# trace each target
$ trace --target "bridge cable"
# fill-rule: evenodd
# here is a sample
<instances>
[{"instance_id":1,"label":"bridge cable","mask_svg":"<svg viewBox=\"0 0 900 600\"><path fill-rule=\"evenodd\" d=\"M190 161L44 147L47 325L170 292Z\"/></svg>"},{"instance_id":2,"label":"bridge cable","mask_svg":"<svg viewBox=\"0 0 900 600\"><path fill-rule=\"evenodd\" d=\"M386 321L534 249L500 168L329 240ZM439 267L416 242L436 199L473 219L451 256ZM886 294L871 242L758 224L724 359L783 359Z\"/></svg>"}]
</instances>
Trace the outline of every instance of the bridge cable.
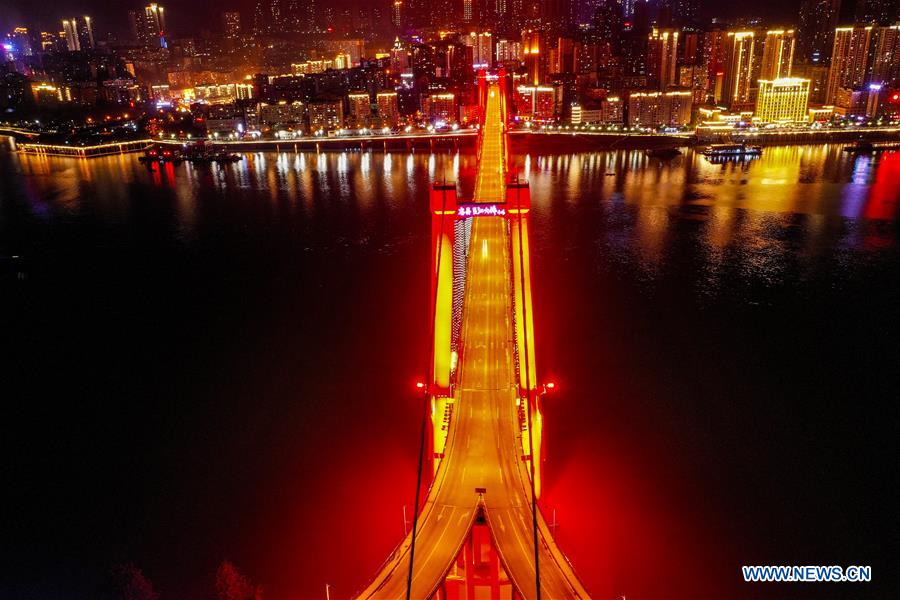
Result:
<instances>
[{"instance_id":1,"label":"bridge cable","mask_svg":"<svg viewBox=\"0 0 900 600\"><path fill-rule=\"evenodd\" d=\"M520 284L522 288L523 339L524 343L526 389L528 396L527 400L531 400L531 381L530 364L528 348L528 312L526 298L525 275L525 263L523 243L523 222L521 200L521 192L517 189L516 195L518 227L518 249L520 264ZM529 445L531 468L531 485L532 521L534 550L536 596L537 600L541 600L538 527L535 477L536 471L532 416L532 406L526 402L528 422ZM508 150L506 143L508 139L504 133L504 151ZM535 408L538 401L535 399Z\"/></svg>"},{"instance_id":2,"label":"bridge cable","mask_svg":"<svg viewBox=\"0 0 900 600\"><path fill-rule=\"evenodd\" d=\"M410 556L406 590L406 600L411 600L411 589L413 573L414 557L418 524L419 507L426 440L426 434L430 403L425 401L421 428L417 475ZM435 296L432 311L429 338L427 342L430 349L425 352L431 356L427 367L429 372L428 381L430 385L434 378L434 346L435 324L437 313L437 286L439 282L443 243L444 228L446 217L446 192L444 188L441 195L441 216L434 276L435 280Z\"/></svg>"}]
</instances>

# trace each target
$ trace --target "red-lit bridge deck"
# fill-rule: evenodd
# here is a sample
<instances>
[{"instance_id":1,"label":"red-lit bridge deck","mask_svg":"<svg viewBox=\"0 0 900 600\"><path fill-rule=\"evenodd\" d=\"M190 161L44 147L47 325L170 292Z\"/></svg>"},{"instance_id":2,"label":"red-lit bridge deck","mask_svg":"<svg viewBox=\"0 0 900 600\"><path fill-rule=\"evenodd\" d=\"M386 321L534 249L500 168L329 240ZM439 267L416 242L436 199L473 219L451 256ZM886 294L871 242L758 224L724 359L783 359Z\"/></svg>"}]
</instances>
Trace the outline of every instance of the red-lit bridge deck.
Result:
<instances>
[{"instance_id":1,"label":"red-lit bridge deck","mask_svg":"<svg viewBox=\"0 0 900 600\"><path fill-rule=\"evenodd\" d=\"M512 279L510 227L506 218L490 217L474 219L471 237L459 366L454 394L456 404L443 459L418 520L411 598L423 599L441 595L442 586L481 509L511 585L488 592L490 596L536 598L535 556L528 463L522 460L522 429L519 418L515 356L515 332L510 288ZM506 154L501 91L495 84L488 91L476 189L476 202L505 202ZM554 541L542 516L538 514L540 582L543 599L585 598L589 597ZM398 547L361 598L393 599L406 597L411 536Z\"/></svg>"}]
</instances>

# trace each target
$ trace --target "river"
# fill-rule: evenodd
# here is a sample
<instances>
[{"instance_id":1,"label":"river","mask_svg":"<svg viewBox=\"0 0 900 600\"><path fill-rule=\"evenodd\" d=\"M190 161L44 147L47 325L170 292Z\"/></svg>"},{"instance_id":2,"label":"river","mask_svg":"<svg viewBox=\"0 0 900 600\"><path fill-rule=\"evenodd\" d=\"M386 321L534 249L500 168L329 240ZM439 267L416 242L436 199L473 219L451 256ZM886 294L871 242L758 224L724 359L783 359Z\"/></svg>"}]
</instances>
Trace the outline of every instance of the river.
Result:
<instances>
[{"instance_id":1,"label":"river","mask_svg":"<svg viewBox=\"0 0 900 600\"><path fill-rule=\"evenodd\" d=\"M150 171L131 155L82 160L1 153L0 161L0 305L6 350L2 444L9 474L4 481L1 597L93 598L111 565L132 560L153 580L164 598L205 598L217 563L227 557L266 588L266 599L323 598L326 582L337 599L363 587L403 534L402 506L412 503L420 411L413 384L425 369L429 184L436 180L458 181L464 194L473 189L474 157L450 153L257 153L226 167L178 165ZM897 391L900 385L900 152L854 157L835 145L770 147L755 161L714 164L691 152L664 162L635 151L519 156L515 169L532 184L537 370L558 388L546 401L545 512L556 515L558 538L595 598L785 597L785 588L741 583L741 564L873 565L875 583L845 589L856 598L875 597L892 582L887 549L896 546ZM809 585L790 594L824 597Z\"/></svg>"}]
</instances>

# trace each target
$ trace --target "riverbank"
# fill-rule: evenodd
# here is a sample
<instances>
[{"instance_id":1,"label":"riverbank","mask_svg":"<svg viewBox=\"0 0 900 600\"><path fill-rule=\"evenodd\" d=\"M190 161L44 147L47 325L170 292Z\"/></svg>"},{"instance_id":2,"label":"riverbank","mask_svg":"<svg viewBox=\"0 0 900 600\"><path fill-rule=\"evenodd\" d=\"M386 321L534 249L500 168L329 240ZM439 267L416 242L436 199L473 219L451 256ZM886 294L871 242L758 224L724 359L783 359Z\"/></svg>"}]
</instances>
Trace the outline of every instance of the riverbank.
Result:
<instances>
[{"instance_id":1,"label":"riverbank","mask_svg":"<svg viewBox=\"0 0 900 600\"><path fill-rule=\"evenodd\" d=\"M665 134L576 131L542 131L520 130L511 131L510 142L513 153L558 154L594 151L688 147L720 142L750 143L765 146L807 144L852 143L862 140L876 142L900 140L900 127L892 128L865 128L788 131L756 131L701 138L692 134ZM229 151L240 152L272 151L315 152L344 151L414 151L473 150L478 134L474 129L440 134L336 137L306 137L293 140L248 140L226 141L203 140L207 145ZM151 143L175 147L201 140L155 140L145 139L90 146L75 146L43 144L10 136L13 149L25 153L83 158L142 151Z\"/></svg>"}]
</instances>

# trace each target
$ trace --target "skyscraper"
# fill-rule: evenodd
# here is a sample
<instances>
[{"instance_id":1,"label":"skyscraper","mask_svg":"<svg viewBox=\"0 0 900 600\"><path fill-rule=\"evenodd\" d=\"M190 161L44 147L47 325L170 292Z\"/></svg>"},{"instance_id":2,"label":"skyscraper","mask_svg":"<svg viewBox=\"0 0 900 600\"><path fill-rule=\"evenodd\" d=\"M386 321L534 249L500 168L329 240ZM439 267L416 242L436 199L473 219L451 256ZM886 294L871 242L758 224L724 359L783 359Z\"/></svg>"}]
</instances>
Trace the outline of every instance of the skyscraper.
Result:
<instances>
[{"instance_id":1,"label":"skyscraper","mask_svg":"<svg viewBox=\"0 0 900 600\"><path fill-rule=\"evenodd\" d=\"M132 34L140 44L148 48L157 47L167 48L166 36L167 32L166 27L165 8L155 3L147 5L142 11L129 11Z\"/></svg>"},{"instance_id":2,"label":"skyscraper","mask_svg":"<svg viewBox=\"0 0 900 600\"><path fill-rule=\"evenodd\" d=\"M542 50L542 38L540 32L530 29L522 32L522 42L525 66L527 73L527 82L532 85L540 85L544 78L546 71L546 67Z\"/></svg>"},{"instance_id":3,"label":"skyscraper","mask_svg":"<svg viewBox=\"0 0 900 600\"><path fill-rule=\"evenodd\" d=\"M18 56L23 57L32 56L34 53L34 41L27 28L23 27L16 27L10 37L11 37Z\"/></svg>"},{"instance_id":4,"label":"skyscraper","mask_svg":"<svg viewBox=\"0 0 900 600\"><path fill-rule=\"evenodd\" d=\"M676 69L679 32L674 29L663 29L653 28L648 39L648 63L647 68L648 84L661 90L665 90L671 85L676 84Z\"/></svg>"},{"instance_id":5,"label":"skyscraper","mask_svg":"<svg viewBox=\"0 0 900 600\"><path fill-rule=\"evenodd\" d=\"M257 34L266 35L271 35L282 29L280 4L279 0L258 0L254 15L254 30Z\"/></svg>"},{"instance_id":6,"label":"skyscraper","mask_svg":"<svg viewBox=\"0 0 900 600\"><path fill-rule=\"evenodd\" d=\"M475 69L486 68L490 68L493 64L493 35L489 32L472 32L463 40L463 43L473 48L473 65Z\"/></svg>"},{"instance_id":7,"label":"skyscraper","mask_svg":"<svg viewBox=\"0 0 900 600\"><path fill-rule=\"evenodd\" d=\"M70 51L93 50L95 46L92 19L88 16L84 16L81 20L74 18L62 21L64 37L67 49Z\"/></svg>"},{"instance_id":8,"label":"skyscraper","mask_svg":"<svg viewBox=\"0 0 900 600\"><path fill-rule=\"evenodd\" d=\"M365 91L357 91L348 94L349 118L350 126L359 128L362 127L367 127L371 126L372 108L371 99L369 93Z\"/></svg>"},{"instance_id":9,"label":"skyscraper","mask_svg":"<svg viewBox=\"0 0 900 600\"><path fill-rule=\"evenodd\" d=\"M394 0L391 12L391 20L392 24L398 31L403 29L404 20L403 0Z\"/></svg>"},{"instance_id":10,"label":"skyscraper","mask_svg":"<svg viewBox=\"0 0 900 600\"><path fill-rule=\"evenodd\" d=\"M889 86L900 86L900 24L891 26L877 27L873 35L872 50L872 65L869 79L870 83L885 84Z\"/></svg>"},{"instance_id":11,"label":"skyscraper","mask_svg":"<svg viewBox=\"0 0 900 600\"><path fill-rule=\"evenodd\" d=\"M798 54L802 60L817 63L821 62L830 56L832 38L840 10L841 0L803 0L800 8L799 21L799 32Z\"/></svg>"},{"instance_id":12,"label":"skyscraper","mask_svg":"<svg viewBox=\"0 0 900 600\"><path fill-rule=\"evenodd\" d=\"M241 29L241 22L240 13L235 11L230 11L222 13L223 31L226 38L234 38L240 35Z\"/></svg>"},{"instance_id":13,"label":"skyscraper","mask_svg":"<svg viewBox=\"0 0 900 600\"><path fill-rule=\"evenodd\" d=\"M754 51L755 37L753 31L738 31L736 32L728 32L725 44L724 82L723 101L730 106L749 102L755 58Z\"/></svg>"},{"instance_id":14,"label":"skyscraper","mask_svg":"<svg viewBox=\"0 0 900 600\"><path fill-rule=\"evenodd\" d=\"M80 24L79 31L78 29L79 38L82 50L95 49L95 41L93 29L93 23L90 16L84 16Z\"/></svg>"},{"instance_id":15,"label":"skyscraper","mask_svg":"<svg viewBox=\"0 0 900 600\"><path fill-rule=\"evenodd\" d=\"M771 30L767 32L763 47L763 53L759 79L772 80L790 77L793 63L795 48L795 41L794 30Z\"/></svg>"},{"instance_id":16,"label":"skyscraper","mask_svg":"<svg viewBox=\"0 0 900 600\"><path fill-rule=\"evenodd\" d=\"M318 30L318 20L317 5L315 0L269 0L258 3L258 11L262 9L261 18L264 28L271 32L281 33L313 32Z\"/></svg>"},{"instance_id":17,"label":"skyscraper","mask_svg":"<svg viewBox=\"0 0 900 600\"><path fill-rule=\"evenodd\" d=\"M702 60L706 70L708 81L706 88L715 103L720 103L723 99L725 60L726 56L725 47L727 38L726 31L719 29L713 29L704 33L702 55Z\"/></svg>"},{"instance_id":18,"label":"skyscraper","mask_svg":"<svg viewBox=\"0 0 900 600\"><path fill-rule=\"evenodd\" d=\"M622 7L617 0L595 0L593 8L593 12L591 16L592 35L591 40L597 43L609 45L613 52L618 52L618 44L622 31Z\"/></svg>"},{"instance_id":19,"label":"skyscraper","mask_svg":"<svg viewBox=\"0 0 900 600\"><path fill-rule=\"evenodd\" d=\"M396 91L382 91L377 94L376 99L378 112L382 126L390 127L394 126L399 122L400 118L398 103L398 95Z\"/></svg>"},{"instance_id":20,"label":"skyscraper","mask_svg":"<svg viewBox=\"0 0 900 600\"><path fill-rule=\"evenodd\" d=\"M64 34L67 49L72 52L81 50L76 20L74 18L70 20L63 20L62 23L63 28L62 31Z\"/></svg>"},{"instance_id":21,"label":"skyscraper","mask_svg":"<svg viewBox=\"0 0 900 600\"><path fill-rule=\"evenodd\" d=\"M835 30L831 64L825 98L826 103L833 104L840 88L847 88L851 89L861 86L866 82L873 26L856 26L854 27L840 27Z\"/></svg>"},{"instance_id":22,"label":"skyscraper","mask_svg":"<svg viewBox=\"0 0 900 600\"><path fill-rule=\"evenodd\" d=\"M630 22L634 17L636 0L622 0L622 16L624 20Z\"/></svg>"}]
</instances>

